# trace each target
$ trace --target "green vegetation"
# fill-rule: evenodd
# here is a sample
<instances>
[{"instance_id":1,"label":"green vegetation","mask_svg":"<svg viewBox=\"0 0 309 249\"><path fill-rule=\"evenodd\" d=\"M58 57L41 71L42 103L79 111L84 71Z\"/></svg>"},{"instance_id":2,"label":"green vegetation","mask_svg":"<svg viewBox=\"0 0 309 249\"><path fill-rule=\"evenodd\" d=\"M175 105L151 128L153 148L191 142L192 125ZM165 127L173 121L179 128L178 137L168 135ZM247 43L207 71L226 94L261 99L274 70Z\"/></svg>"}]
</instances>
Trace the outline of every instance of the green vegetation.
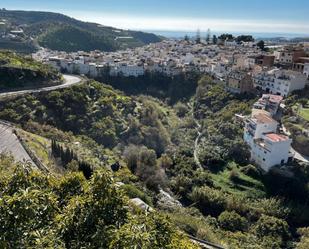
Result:
<instances>
[{"instance_id":1,"label":"green vegetation","mask_svg":"<svg viewBox=\"0 0 309 249\"><path fill-rule=\"evenodd\" d=\"M288 97L286 101L287 106L283 120L284 124L291 134L293 139L293 146L296 150L305 155L309 157L309 110L308 106L309 102L308 103L309 95L309 88L307 87L303 90L294 92L294 94Z\"/></svg>"},{"instance_id":2,"label":"green vegetation","mask_svg":"<svg viewBox=\"0 0 309 249\"><path fill-rule=\"evenodd\" d=\"M222 86L213 83L212 78L204 77L189 87L197 86L195 94L182 97L176 91L174 95L163 90L159 100L149 96L127 96L122 92L111 87L91 80L67 89L18 97L8 102L0 101L0 118L14 122L29 132L39 135L51 144L62 147L62 154L70 153L93 167L94 174L86 184L85 190L92 189L98 172L105 172L108 168L119 190L130 198L139 198L152 207L167 215L172 223L187 234L232 248L295 248L295 242L306 245L307 237L306 228L300 229L309 226L308 202L309 198L309 173L308 166L293 163L290 174L284 174L278 168L264 175L255 166L250 164L248 149L242 138L243 134L242 126L235 117L235 113L250 114L252 105L256 100L254 95L233 95L226 92ZM75 228L86 231L81 219L86 217L85 210L91 206L87 201L80 200L80 214L72 218L76 205L71 203L78 198L83 199L83 193L67 201L62 201L60 205L70 205L68 219L64 219L65 225L69 224L69 235L53 228L47 236L55 236L65 236L65 243L81 243L76 236L87 242L107 230L97 230L89 229L90 237L75 232ZM106 241L117 248L127 248L126 239L122 242L120 238L136 234L135 238L144 249L150 246L144 236L134 227L143 222L154 224L145 217L135 216L130 213L128 223L122 223L115 231L111 243L106 236ZM63 174L79 175L77 160L73 160L64 167ZM195 149L202 166L197 165L194 156ZM59 160L61 155L54 160L61 166L65 160ZM194 142L198 134L202 135L196 147ZM69 223L71 218L77 220L77 225ZM156 234L151 224L148 230ZM67 195L64 190L63 199L67 200ZM303 237L299 241L297 230ZM162 190L168 193L162 198ZM134 90L127 86L126 92ZM166 238L160 238L160 244ZM73 248L78 246L69 244Z\"/></svg>"},{"instance_id":3,"label":"green vegetation","mask_svg":"<svg viewBox=\"0 0 309 249\"><path fill-rule=\"evenodd\" d=\"M28 43L32 48L37 41L41 45L56 50L63 50L68 52L73 51L89 51L99 49L105 51L113 51L119 49L124 49L130 47L142 46L146 44L160 41L161 38L153 34L141 32L118 29L104 26L94 23L83 22L61 14L47 12L27 11L22 11L0 10L0 18L4 18L10 24L19 25L23 25L24 27L25 36L28 37ZM36 38L34 42L31 41L30 37ZM21 47L27 41L19 43ZM128 39L121 39L121 37L131 37Z\"/></svg>"},{"instance_id":4,"label":"green vegetation","mask_svg":"<svg viewBox=\"0 0 309 249\"><path fill-rule=\"evenodd\" d=\"M146 215L129 206L127 200L122 191L117 189L109 173L102 169L96 172L88 182L80 173L72 172L61 177L47 176L32 170L26 166L19 165L15 166L9 158L0 156L0 192L1 196L0 205L1 216L0 239L1 248L150 248L197 248L182 236L177 230L164 216L157 213Z\"/></svg>"},{"instance_id":5,"label":"green vegetation","mask_svg":"<svg viewBox=\"0 0 309 249\"><path fill-rule=\"evenodd\" d=\"M180 100L187 100L191 98L195 93L197 83L200 78L200 74L196 72L186 73L174 76L168 76L164 74L160 73L146 73L145 75L137 77L111 76L109 76L109 68L106 68L106 72L104 76L98 79L98 80L113 86L114 87L123 91L127 94L131 95L132 94L136 95L141 94L151 95L151 96L165 100L170 104L174 104Z\"/></svg>"},{"instance_id":6,"label":"green vegetation","mask_svg":"<svg viewBox=\"0 0 309 249\"><path fill-rule=\"evenodd\" d=\"M111 38L107 38L95 35L95 34L79 28L65 25L64 27L60 25L55 27L47 32L41 35L38 40L41 46L49 48L55 50L59 50L68 52L72 52L80 50L86 51L90 51L96 49L103 51L114 51L117 47Z\"/></svg>"},{"instance_id":7,"label":"green vegetation","mask_svg":"<svg viewBox=\"0 0 309 249\"><path fill-rule=\"evenodd\" d=\"M59 84L61 81L61 75L51 68L51 67L35 61L31 58L20 56L10 52L0 52L0 90L8 89L13 88L30 87L45 86Z\"/></svg>"},{"instance_id":8,"label":"green vegetation","mask_svg":"<svg viewBox=\"0 0 309 249\"><path fill-rule=\"evenodd\" d=\"M307 121L309 121L309 108L303 108L301 109L299 115L300 113L301 117Z\"/></svg>"}]
</instances>

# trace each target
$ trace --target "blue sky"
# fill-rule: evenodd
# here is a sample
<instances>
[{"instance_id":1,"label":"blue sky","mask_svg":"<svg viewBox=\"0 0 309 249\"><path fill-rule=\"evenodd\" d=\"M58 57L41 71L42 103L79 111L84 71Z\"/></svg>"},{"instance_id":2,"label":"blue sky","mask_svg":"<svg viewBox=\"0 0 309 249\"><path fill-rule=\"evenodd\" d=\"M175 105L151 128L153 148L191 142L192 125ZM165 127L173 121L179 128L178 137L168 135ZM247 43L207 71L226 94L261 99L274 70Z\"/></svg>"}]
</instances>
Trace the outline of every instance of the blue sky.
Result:
<instances>
[{"instance_id":1,"label":"blue sky","mask_svg":"<svg viewBox=\"0 0 309 249\"><path fill-rule=\"evenodd\" d=\"M121 28L149 30L177 30L192 31L198 28L203 29L211 28L213 30L256 32L284 32L309 34L309 0L205 0L87 0L1 0L0 6L9 9L42 10L60 12L82 20L96 22Z\"/></svg>"}]
</instances>

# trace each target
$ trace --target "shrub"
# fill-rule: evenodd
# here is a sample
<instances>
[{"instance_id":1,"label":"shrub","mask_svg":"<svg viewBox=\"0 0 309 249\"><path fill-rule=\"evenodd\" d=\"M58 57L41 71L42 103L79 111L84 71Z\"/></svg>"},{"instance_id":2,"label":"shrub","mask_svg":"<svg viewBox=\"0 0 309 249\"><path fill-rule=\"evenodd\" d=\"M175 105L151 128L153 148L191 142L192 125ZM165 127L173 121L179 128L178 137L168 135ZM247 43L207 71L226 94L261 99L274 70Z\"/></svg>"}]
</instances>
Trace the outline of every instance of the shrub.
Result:
<instances>
[{"instance_id":1,"label":"shrub","mask_svg":"<svg viewBox=\"0 0 309 249\"><path fill-rule=\"evenodd\" d=\"M222 212L218 218L219 225L224 229L227 230L234 232L237 231L243 231L247 229L248 223L246 219L238 214L234 211L228 212L230 211L224 211L223 214Z\"/></svg>"},{"instance_id":2,"label":"shrub","mask_svg":"<svg viewBox=\"0 0 309 249\"><path fill-rule=\"evenodd\" d=\"M152 205L152 198L139 189L135 186L131 184L126 184L122 186L121 185L121 189L123 189L130 199L131 198L139 198L149 205Z\"/></svg>"},{"instance_id":3,"label":"shrub","mask_svg":"<svg viewBox=\"0 0 309 249\"><path fill-rule=\"evenodd\" d=\"M182 117L181 118L185 116L188 112L189 111L187 106L184 104L180 102L178 102L174 107L175 110L178 117Z\"/></svg>"},{"instance_id":4,"label":"shrub","mask_svg":"<svg viewBox=\"0 0 309 249\"><path fill-rule=\"evenodd\" d=\"M248 166L242 167L240 171L248 176L252 177L257 179L258 178L261 176L260 172L255 166L251 165L246 165Z\"/></svg>"},{"instance_id":5,"label":"shrub","mask_svg":"<svg viewBox=\"0 0 309 249\"><path fill-rule=\"evenodd\" d=\"M216 216L218 215L225 210L226 206L226 199L224 195L221 191L205 186L204 187L200 187L194 188L192 192L189 197L191 201L195 202L197 207L201 210L202 213Z\"/></svg>"},{"instance_id":6,"label":"shrub","mask_svg":"<svg viewBox=\"0 0 309 249\"><path fill-rule=\"evenodd\" d=\"M265 236L279 237L285 240L289 238L290 237L289 228L289 227L286 221L271 216L263 215L262 215L255 225L253 231L259 238L263 238Z\"/></svg>"}]
</instances>

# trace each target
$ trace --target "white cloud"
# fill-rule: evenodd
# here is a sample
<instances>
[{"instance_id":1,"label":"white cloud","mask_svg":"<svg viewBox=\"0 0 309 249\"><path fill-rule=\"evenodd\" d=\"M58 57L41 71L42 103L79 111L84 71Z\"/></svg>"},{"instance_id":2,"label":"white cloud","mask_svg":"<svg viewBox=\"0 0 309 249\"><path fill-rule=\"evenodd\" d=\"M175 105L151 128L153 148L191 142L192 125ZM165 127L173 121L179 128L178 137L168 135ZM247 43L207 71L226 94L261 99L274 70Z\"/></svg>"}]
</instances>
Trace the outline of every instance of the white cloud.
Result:
<instances>
[{"instance_id":1,"label":"white cloud","mask_svg":"<svg viewBox=\"0 0 309 249\"><path fill-rule=\"evenodd\" d=\"M309 23L289 22L284 22L273 20L242 20L218 19L196 18L181 18L177 17L173 18L147 17L134 16L114 15L104 13L72 11L64 13L76 18L85 21L94 22L108 26L111 26L124 29L144 30L177 31L196 31L197 29L206 30L209 28L213 30L220 31L256 32L296 33L309 33Z\"/></svg>"}]
</instances>

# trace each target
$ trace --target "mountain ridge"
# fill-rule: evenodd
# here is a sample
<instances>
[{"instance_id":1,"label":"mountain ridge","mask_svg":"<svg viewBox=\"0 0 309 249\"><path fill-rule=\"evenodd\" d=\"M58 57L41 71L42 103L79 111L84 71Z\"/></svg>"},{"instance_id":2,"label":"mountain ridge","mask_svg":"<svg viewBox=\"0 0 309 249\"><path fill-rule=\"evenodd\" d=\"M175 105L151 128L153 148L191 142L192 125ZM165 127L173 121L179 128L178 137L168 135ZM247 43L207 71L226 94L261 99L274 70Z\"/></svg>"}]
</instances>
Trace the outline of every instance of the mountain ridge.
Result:
<instances>
[{"instance_id":1,"label":"mountain ridge","mask_svg":"<svg viewBox=\"0 0 309 249\"><path fill-rule=\"evenodd\" d=\"M162 38L154 34L139 31L125 30L90 22L84 22L59 13L38 11L10 10L0 9L0 19L5 23L4 32L9 34L13 29L21 30L24 32L18 35L18 38L23 42L32 42L33 46L38 45L57 50L61 50L69 52L81 50L88 51L92 50L113 51L134 47L142 46L151 43L161 41ZM4 39L3 36L0 41ZM54 41L60 41L55 43Z\"/></svg>"}]
</instances>

